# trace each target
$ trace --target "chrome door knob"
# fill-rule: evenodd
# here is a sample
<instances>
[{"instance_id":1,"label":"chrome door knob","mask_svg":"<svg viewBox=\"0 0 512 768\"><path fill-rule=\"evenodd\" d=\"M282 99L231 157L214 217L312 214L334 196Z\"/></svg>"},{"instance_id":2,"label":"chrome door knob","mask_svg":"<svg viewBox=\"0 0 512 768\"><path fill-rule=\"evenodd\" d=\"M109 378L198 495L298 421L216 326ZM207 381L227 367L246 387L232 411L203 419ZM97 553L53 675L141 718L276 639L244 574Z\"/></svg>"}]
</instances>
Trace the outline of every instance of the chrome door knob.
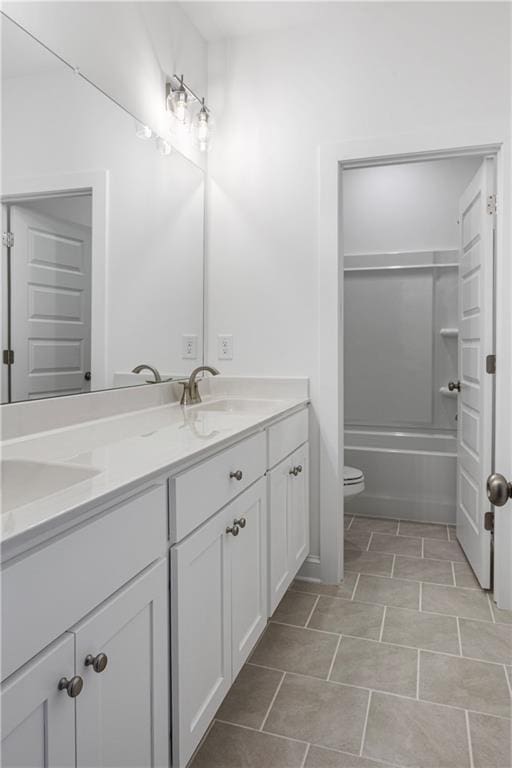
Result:
<instances>
[{"instance_id":1,"label":"chrome door knob","mask_svg":"<svg viewBox=\"0 0 512 768\"><path fill-rule=\"evenodd\" d=\"M243 529L244 528L245 528L247 522L245 518L243 517L240 518L235 520L234 521L234 526L237 526Z\"/></svg>"},{"instance_id":2,"label":"chrome door knob","mask_svg":"<svg viewBox=\"0 0 512 768\"><path fill-rule=\"evenodd\" d=\"M104 671L108 663L108 659L107 655L103 653L100 653L95 656L88 654L85 659L85 666L91 666L96 673L100 673Z\"/></svg>"},{"instance_id":3,"label":"chrome door knob","mask_svg":"<svg viewBox=\"0 0 512 768\"><path fill-rule=\"evenodd\" d=\"M66 677L61 678L58 684L58 691L66 690L68 696L72 698L76 698L81 692L83 687L83 681L82 677L77 675L68 680Z\"/></svg>"},{"instance_id":4,"label":"chrome door knob","mask_svg":"<svg viewBox=\"0 0 512 768\"><path fill-rule=\"evenodd\" d=\"M508 482L504 476L498 473L494 473L489 476L487 480L487 495L490 502L495 506L501 506L505 505L509 498L512 498L512 483Z\"/></svg>"},{"instance_id":5,"label":"chrome door knob","mask_svg":"<svg viewBox=\"0 0 512 768\"><path fill-rule=\"evenodd\" d=\"M461 390L461 385L460 381L454 382L455 381L451 381L448 383L448 387L449 391L454 391L456 390L460 392Z\"/></svg>"},{"instance_id":6,"label":"chrome door knob","mask_svg":"<svg viewBox=\"0 0 512 768\"><path fill-rule=\"evenodd\" d=\"M229 527L226 528L226 532L227 534L231 534L236 537L239 533L239 526L235 524L233 526Z\"/></svg>"},{"instance_id":7,"label":"chrome door knob","mask_svg":"<svg viewBox=\"0 0 512 768\"><path fill-rule=\"evenodd\" d=\"M243 477L243 473L240 469L236 471L231 471L229 475L230 479L236 479L237 481L241 481Z\"/></svg>"}]
</instances>

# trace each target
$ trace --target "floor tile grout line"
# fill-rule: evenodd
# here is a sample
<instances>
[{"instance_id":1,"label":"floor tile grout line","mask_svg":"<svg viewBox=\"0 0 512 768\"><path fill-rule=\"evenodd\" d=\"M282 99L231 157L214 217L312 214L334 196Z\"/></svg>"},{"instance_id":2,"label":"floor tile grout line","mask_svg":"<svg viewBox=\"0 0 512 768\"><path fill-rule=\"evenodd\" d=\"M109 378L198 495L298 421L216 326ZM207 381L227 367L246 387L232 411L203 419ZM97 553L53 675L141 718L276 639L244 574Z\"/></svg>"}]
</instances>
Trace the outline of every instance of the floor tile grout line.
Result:
<instances>
[{"instance_id":1,"label":"floor tile grout line","mask_svg":"<svg viewBox=\"0 0 512 768\"><path fill-rule=\"evenodd\" d=\"M307 759L311 746L311 745L309 742L306 746L305 752L300 765L300 768L304 768L304 767L306 763Z\"/></svg>"},{"instance_id":2,"label":"floor tile grout line","mask_svg":"<svg viewBox=\"0 0 512 768\"><path fill-rule=\"evenodd\" d=\"M372 696L372 692L370 689L369 693L367 705L361 738L361 742L359 754L361 757L363 754L368 720Z\"/></svg>"},{"instance_id":3,"label":"floor tile grout line","mask_svg":"<svg viewBox=\"0 0 512 768\"><path fill-rule=\"evenodd\" d=\"M468 747L470 762L470 768L474 768L474 760L472 744L471 733L469 718L469 711L465 709L465 718L467 738L468 743Z\"/></svg>"},{"instance_id":4,"label":"floor tile grout line","mask_svg":"<svg viewBox=\"0 0 512 768\"><path fill-rule=\"evenodd\" d=\"M355 517L353 515L349 524L346 529L347 531L350 530L351 527L354 521Z\"/></svg>"},{"instance_id":5,"label":"floor tile grout line","mask_svg":"<svg viewBox=\"0 0 512 768\"><path fill-rule=\"evenodd\" d=\"M396 693L388 690L372 688L334 680L327 681L325 678L316 677L302 673L285 671L284 674L305 678L319 682L342 687L354 688L358 690L368 691L398 698L414 702L418 700L414 697ZM465 712L465 708L456 705L419 698L419 701L425 703L445 708ZM477 710L469 710L469 712L480 715L484 715L492 717L511 723L511 717ZM275 671L282 672L284 671L275 668L256 664L249 662L251 666L258 666ZM245 727L251 730L260 731L249 726L241 726L239 727ZM293 739L302 743L308 743L303 740L297 739ZM280 735L269 731L263 731L275 735ZM285 738L293 738L291 737L282 737ZM344 637L349 637L345 634ZM460 658L456 655L455 658Z\"/></svg>"},{"instance_id":6,"label":"floor tile grout line","mask_svg":"<svg viewBox=\"0 0 512 768\"><path fill-rule=\"evenodd\" d=\"M492 619L492 621L495 625L496 621L492 603L489 592L487 592L487 598Z\"/></svg>"},{"instance_id":7,"label":"floor tile grout line","mask_svg":"<svg viewBox=\"0 0 512 768\"><path fill-rule=\"evenodd\" d=\"M280 680L275 691L268 708L266 712L261 725L258 731L263 731L265 725L269 716L271 710L274 704L280 690L284 681L286 674L287 673L283 672Z\"/></svg>"},{"instance_id":8,"label":"floor tile grout line","mask_svg":"<svg viewBox=\"0 0 512 768\"><path fill-rule=\"evenodd\" d=\"M384 609L382 619L381 625L380 629L378 643L382 643L383 634L386 615L387 609L387 605L384 605Z\"/></svg>"},{"instance_id":9,"label":"floor tile grout line","mask_svg":"<svg viewBox=\"0 0 512 768\"><path fill-rule=\"evenodd\" d=\"M331 676L338 653L343 636L341 633L340 635L334 651L333 657L330 664L328 673L326 678L328 682L332 681L330 680Z\"/></svg>"},{"instance_id":10,"label":"floor tile grout line","mask_svg":"<svg viewBox=\"0 0 512 768\"><path fill-rule=\"evenodd\" d=\"M370 551L370 547L374 534L373 530L371 533L370 531L370 537L367 546L366 551L368 552Z\"/></svg>"},{"instance_id":11,"label":"floor tile grout line","mask_svg":"<svg viewBox=\"0 0 512 768\"><path fill-rule=\"evenodd\" d=\"M508 686L509 692L511 698L512 700L512 683L511 678L510 678L508 673L507 664L503 664L505 675L506 681Z\"/></svg>"},{"instance_id":12,"label":"floor tile grout line","mask_svg":"<svg viewBox=\"0 0 512 768\"><path fill-rule=\"evenodd\" d=\"M455 564L454 561L450 561L452 573L453 584L456 588L457 585L455 568Z\"/></svg>"},{"instance_id":13,"label":"floor tile grout line","mask_svg":"<svg viewBox=\"0 0 512 768\"><path fill-rule=\"evenodd\" d=\"M358 573L356 579L353 590L351 596L350 601L354 601L355 596L356 592L359 582L361 574L362 573Z\"/></svg>"},{"instance_id":14,"label":"floor tile grout line","mask_svg":"<svg viewBox=\"0 0 512 768\"><path fill-rule=\"evenodd\" d=\"M397 555L395 554L394 553L393 558L391 571L391 575L390 578L395 578L394 573L396 562Z\"/></svg>"},{"instance_id":15,"label":"floor tile grout line","mask_svg":"<svg viewBox=\"0 0 512 768\"><path fill-rule=\"evenodd\" d=\"M416 699L419 700L420 682L420 653L421 653L420 649L418 649L417 654L417 664L416 677L417 675L416 684Z\"/></svg>"},{"instance_id":16,"label":"floor tile grout line","mask_svg":"<svg viewBox=\"0 0 512 768\"><path fill-rule=\"evenodd\" d=\"M459 649L459 654L462 658L463 656L462 645L462 641L459 617L457 615L456 620L457 630Z\"/></svg>"},{"instance_id":17,"label":"floor tile grout line","mask_svg":"<svg viewBox=\"0 0 512 768\"><path fill-rule=\"evenodd\" d=\"M254 733L258 733L266 735L274 736L281 739L306 745L310 744L307 741L293 737L266 730L265 732L259 729L247 725L226 720L219 718L215 718L214 722L218 722L223 724L232 726L253 732Z\"/></svg>"},{"instance_id":18,"label":"floor tile grout line","mask_svg":"<svg viewBox=\"0 0 512 768\"><path fill-rule=\"evenodd\" d=\"M423 582L420 582L419 587L419 612L423 612Z\"/></svg>"},{"instance_id":19,"label":"floor tile grout line","mask_svg":"<svg viewBox=\"0 0 512 768\"><path fill-rule=\"evenodd\" d=\"M473 592L482 592L481 588L477 587L467 587L439 582L422 580L423 579L413 579L408 577L398 576L391 576L390 574L374 573L363 571L358 572L354 570L346 569L346 573L360 573L361 575L374 576L377 578L383 578L387 579L394 578L398 580L416 583L422 581L425 583L435 586L444 587ZM436 562L443 562L448 563L451 561L442 560L440 561L436 560ZM394 557L406 557L404 556L395 554ZM418 560L421 558L407 558L410 559ZM295 588L291 591L301 591ZM390 555L393 553L382 553Z\"/></svg>"},{"instance_id":20,"label":"floor tile grout line","mask_svg":"<svg viewBox=\"0 0 512 768\"><path fill-rule=\"evenodd\" d=\"M320 599L320 595L318 595L315 600L312 608L307 618L306 622L304 626L305 628L309 628L308 626L311 619Z\"/></svg>"}]
</instances>

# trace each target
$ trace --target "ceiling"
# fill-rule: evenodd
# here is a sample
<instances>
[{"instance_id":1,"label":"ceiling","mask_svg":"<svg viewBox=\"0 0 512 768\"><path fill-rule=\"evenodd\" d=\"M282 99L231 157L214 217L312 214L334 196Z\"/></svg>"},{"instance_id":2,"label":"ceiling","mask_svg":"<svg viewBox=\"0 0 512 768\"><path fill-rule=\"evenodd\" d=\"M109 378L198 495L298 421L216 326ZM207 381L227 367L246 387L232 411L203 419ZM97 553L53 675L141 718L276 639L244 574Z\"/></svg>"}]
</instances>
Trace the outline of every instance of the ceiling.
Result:
<instances>
[{"instance_id":1,"label":"ceiling","mask_svg":"<svg viewBox=\"0 0 512 768\"><path fill-rule=\"evenodd\" d=\"M322 22L329 22L339 18L344 2L314 1L314 0L299 2L294 0L278 2L270 0L247 1L233 0L227 2L184 0L180 3L188 16L203 37L210 42L229 37L234 37L263 32L270 32L295 27L305 26Z\"/></svg>"}]
</instances>

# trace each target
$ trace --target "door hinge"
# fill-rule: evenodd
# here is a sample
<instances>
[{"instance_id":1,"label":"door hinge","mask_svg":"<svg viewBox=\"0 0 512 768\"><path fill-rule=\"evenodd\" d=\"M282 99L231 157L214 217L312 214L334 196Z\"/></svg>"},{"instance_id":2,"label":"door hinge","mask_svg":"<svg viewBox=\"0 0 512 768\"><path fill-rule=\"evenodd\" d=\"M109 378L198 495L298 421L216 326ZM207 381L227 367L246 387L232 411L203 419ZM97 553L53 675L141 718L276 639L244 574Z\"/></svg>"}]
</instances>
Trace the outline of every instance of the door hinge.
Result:
<instances>
[{"instance_id":1,"label":"door hinge","mask_svg":"<svg viewBox=\"0 0 512 768\"><path fill-rule=\"evenodd\" d=\"M497 198L496 194L492 194L488 196L487 201L487 214L492 215L496 214L497 206Z\"/></svg>"},{"instance_id":2,"label":"door hinge","mask_svg":"<svg viewBox=\"0 0 512 768\"><path fill-rule=\"evenodd\" d=\"M489 511L484 514L484 529L487 531L493 532L494 530L494 513L493 511Z\"/></svg>"},{"instance_id":3,"label":"door hinge","mask_svg":"<svg viewBox=\"0 0 512 768\"><path fill-rule=\"evenodd\" d=\"M2 233L2 244L7 248L12 248L14 245L14 233L12 232L7 231Z\"/></svg>"},{"instance_id":4,"label":"door hinge","mask_svg":"<svg viewBox=\"0 0 512 768\"><path fill-rule=\"evenodd\" d=\"M486 360L486 373L491 374L496 374L496 355L494 354L490 354L492 355L487 355Z\"/></svg>"},{"instance_id":5,"label":"door hinge","mask_svg":"<svg viewBox=\"0 0 512 768\"><path fill-rule=\"evenodd\" d=\"M14 364L14 350L4 349L3 352L3 364L7 365L11 365Z\"/></svg>"}]
</instances>

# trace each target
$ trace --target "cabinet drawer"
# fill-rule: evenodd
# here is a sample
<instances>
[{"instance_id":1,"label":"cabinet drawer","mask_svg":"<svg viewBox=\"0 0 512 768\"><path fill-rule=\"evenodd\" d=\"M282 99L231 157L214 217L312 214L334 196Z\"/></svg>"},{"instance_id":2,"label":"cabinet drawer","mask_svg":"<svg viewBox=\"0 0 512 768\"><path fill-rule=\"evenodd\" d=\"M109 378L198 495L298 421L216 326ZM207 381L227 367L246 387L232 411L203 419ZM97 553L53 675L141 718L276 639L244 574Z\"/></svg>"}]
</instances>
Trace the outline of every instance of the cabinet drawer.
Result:
<instances>
[{"instance_id":1,"label":"cabinet drawer","mask_svg":"<svg viewBox=\"0 0 512 768\"><path fill-rule=\"evenodd\" d=\"M170 524L171 542L179 541L200 525L266 472L266 455L265 434L261 432L229 448L210 459L176 476L171 482L171 519ZM242 472L241 480L229 476L234 472Z\"/></svg>"},{"instance_id":2,"label":"cabinet drawer","mask_svg":"<svg viewBox=\"0 0 512 768\"><path fill-rule=\"evenodd\" d=\"M41 548L6 566L2 572L2 677L8 676L19 667L156 559L165 554L167 534L167 510L166 485L154 486Z\"/></svg>"},{"instance_id":3,"label":"cabinet drawer","mask_svg":"<svg viewBox=\"0 0 512 768\"><path fill-rule=\"evenodd\" d=\"M306 408L300 411L270 427L268 431L268 447L269 463L268 468L272 468L284 458L294 451L301 445L308 440L308 409Z\"/></svg>"}]
</instances>

